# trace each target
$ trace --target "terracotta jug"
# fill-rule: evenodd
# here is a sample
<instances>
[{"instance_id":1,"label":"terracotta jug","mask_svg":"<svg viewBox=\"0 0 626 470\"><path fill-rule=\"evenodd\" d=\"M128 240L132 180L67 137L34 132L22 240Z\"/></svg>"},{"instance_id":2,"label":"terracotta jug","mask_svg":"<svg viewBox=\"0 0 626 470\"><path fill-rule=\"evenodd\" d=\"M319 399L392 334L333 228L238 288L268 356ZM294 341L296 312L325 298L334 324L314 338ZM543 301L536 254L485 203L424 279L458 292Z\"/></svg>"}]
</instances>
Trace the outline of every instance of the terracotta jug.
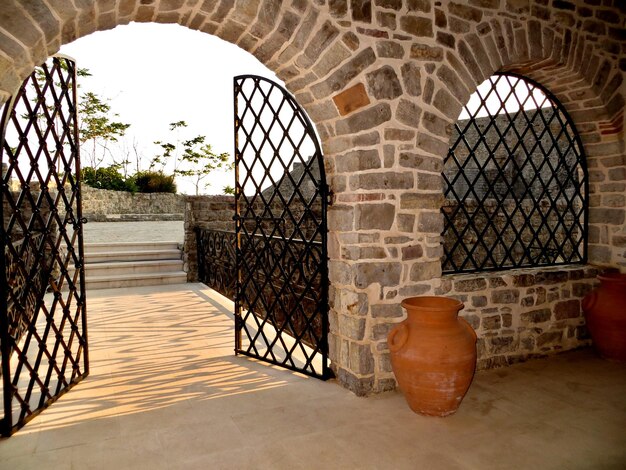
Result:
<instances>
[{"instance_id":1,"label":"terracotta jug","mask_svg":"<svg viewBox=\"0 0 626 470\"><path fill-rule=\"evenodd\" d=\"M626 274L611 273L597 276L601 283L599 287L594 290L583 299L582 306L585 315L588 328L592 338L594 347L601 357L626 363Z\"/></svg>"},{"instance_id":2,"label":"terracotta jug","mask_svg":"<svg viewBox=\"0 0 626 470\"><path fill-rule=\"evenodd\" d=\"M463 319L458 317L459 310L463 307L463 303L457 300L444 297L424 296L407 298L401 304L407 311L408 317L391 331L388 337L392 367L400 388L403 392L406 400L413 411L420 414L434 416L446 416L454 413L458 408L472 381L476 364L476 334L471 326Z\"/></svg>"}]
</instances>

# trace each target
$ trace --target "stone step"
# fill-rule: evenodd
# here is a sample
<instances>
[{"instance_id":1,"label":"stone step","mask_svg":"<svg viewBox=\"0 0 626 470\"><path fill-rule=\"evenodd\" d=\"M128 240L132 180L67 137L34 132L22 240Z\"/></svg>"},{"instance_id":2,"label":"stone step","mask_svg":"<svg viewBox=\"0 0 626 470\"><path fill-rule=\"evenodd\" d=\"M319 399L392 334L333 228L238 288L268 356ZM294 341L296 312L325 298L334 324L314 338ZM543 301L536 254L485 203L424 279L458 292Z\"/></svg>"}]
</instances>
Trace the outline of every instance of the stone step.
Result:
<instances>
[{"instance_id":1,"label":"stone step","mask_svg":"<svg viewBox=\"0 0 626 470\"><path fill-rule=\"evenodd\" d=\"M104 214L102 217L93 215L88 219L92 221L104 222L129 221L184 221L184 213L164 213L162 214Z\"/></svg>"},{"instance_id":2,"label":"stone step","mask_svg":"<svg viewBox=\"0 0 626 470\"><path fill-rule=\"evenodd\" d=\"M146 274L183 271L183 261L180 259L165 260L147 261L136 261L128 262L128 261L89 263L85 263L85 273L88 278L105 276L111 278L128 274L133 274L148 273Z\"/></svg>"},{"instance_id":3,"label":"stone step","mask_svg":"<svg viewBox=\"0 0 626 470\"><path fill-rule=\"evenodd\" d=\"M174 284L182 284L187 282L187 274L182 271L164 273L148 273L130 274L119 276L113 278L106 276L88 276L86 279L86 286L87 290L95 290L115 288L147 286Z\"/></svg>"},{"instance_id":4,"label":"stone step","mask_svg":"<svg viewBox=\"0 0 626 470\"><path fill-rule=\"evenodd\" d=\"M99 263L122 262L150 261L163 260L176 260L181 259L181 251L177 249L172 250L152 250L116 252L106 252L90 254L85 254L85 262L90 264Z\"/></svg>"},{"instance_id":5,"label":"stone step","mask_svg":"<svg viewBox=\"0 0 626 470\"><path fill-rule=\"evenodd\" d=\"M187 282L187 275L183 270L182 253L177 242L119 242L117 243L93 243L85 244L85 261L86 283L87 288L91 290L124 287L132 287L183 283Z\"/></svg>"},{"instance_id":6,"label":"stone step","mask_svg":"<svg viewBox=\"0 0 626 470\"><path fill-rule=\"evenodd\" d=\"M179 246L178 242L172 241L164 241L160 242L127 242L105 243L84 243L85 254L89 255L98 253L121 252L148 251L167 250L177 250Z\"/></svg>"}]
</instances>

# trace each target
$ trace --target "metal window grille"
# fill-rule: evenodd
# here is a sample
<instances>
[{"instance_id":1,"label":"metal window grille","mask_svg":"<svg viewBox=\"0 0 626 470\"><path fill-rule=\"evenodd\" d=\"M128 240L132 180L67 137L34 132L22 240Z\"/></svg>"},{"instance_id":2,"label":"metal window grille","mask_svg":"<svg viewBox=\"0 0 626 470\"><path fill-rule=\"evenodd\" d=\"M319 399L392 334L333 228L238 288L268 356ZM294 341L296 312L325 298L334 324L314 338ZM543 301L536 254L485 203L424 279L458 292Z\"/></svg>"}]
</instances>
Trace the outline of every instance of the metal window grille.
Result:
<instances>
[{"instance_id":1,"label":"metal window grille","mask_svg":"<svg viewBox=\"0 0 626 470\"><path fill-rule=\"evenodd\" d=\"M450 149L444 161L445 202L442 210L444 217L443 244L444 248L443 271L447 273L471 272L578 263L586 262L587 205L588 181L582 145L572 122L563 107L545 88L526 78L508 73L494 75L481 84L468 102L454 127Z\"/></svg>"}]
</instances>

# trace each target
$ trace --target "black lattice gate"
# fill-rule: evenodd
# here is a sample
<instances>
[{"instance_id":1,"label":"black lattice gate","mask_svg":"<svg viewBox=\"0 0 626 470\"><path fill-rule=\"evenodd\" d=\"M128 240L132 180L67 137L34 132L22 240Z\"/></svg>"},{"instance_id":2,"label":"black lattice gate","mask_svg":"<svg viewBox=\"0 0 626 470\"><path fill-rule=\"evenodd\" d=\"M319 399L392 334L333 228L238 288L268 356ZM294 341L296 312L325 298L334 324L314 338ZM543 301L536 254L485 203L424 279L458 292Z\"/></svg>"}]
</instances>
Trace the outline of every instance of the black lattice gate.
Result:
<instances>
[{"instance_id":1,"label":"black lattice gate","mask_svg":"<svg viewBox=\"0 0 626 470\"><path fill-rule=\"evenodd\" d=\"M80 167L76 105L76 69L73 60L55 57L35 70L5 107L0 125L0 160L2 164L2 181L0 213L2 221L0 232L4 255L0 260L0 334L3 410L0 431L5 437L12 434L88 374L87 330L83 262L82 223L79 184Z\"/></svg>"},{"instance_id":2,"label":"black lattice gate","mask_svg":"<svg viewBox=\"0 0 626 470\"><path fill-rule=\"evenodd\" d=\"M328 289L326 227L327 186L325 182L322 153L312 125L303 111L287 91L265 78L247 75L234 79L235 127L237 274L237 292L235 300L236 332L236 352L247 355L316 377L327 379L331 373L328 364Z\"/></svg>"}]
</instances>

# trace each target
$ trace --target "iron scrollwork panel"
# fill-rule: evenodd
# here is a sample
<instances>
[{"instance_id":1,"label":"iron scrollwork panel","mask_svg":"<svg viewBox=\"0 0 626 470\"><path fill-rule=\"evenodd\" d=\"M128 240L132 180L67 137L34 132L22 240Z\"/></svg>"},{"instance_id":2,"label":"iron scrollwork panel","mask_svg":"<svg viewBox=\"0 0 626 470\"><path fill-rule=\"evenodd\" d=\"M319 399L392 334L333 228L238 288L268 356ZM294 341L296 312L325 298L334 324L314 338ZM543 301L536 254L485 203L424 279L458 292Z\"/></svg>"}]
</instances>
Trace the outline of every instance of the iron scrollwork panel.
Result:
<instances>
[{"instance_id":1,"label":"iron scrollwork panel","mask_svg":"<svg viewBox=\"0 0 626 470\"><path fill-rule=\"evenodd\" d=\"M83 254L78 126L76 107L76 69L73 60L55 57L39 67L27 78L14 98L5 106L0 129L0 160L2 164L1 212L2 224L0 231L4 254L0 261L0 275L3 279L0 288L0 324L2 387L4 405L1 426L2 435L11 435L88 374L88 359Z\"/></svg>"},{"instance_id":2,"label":"iron scrollwork panel","mask_svg":"<svg viewBox=\"0 0 626 470\"><path fill-rule=\"evenodd\" d=\"M234 300L236 292L236 284L237 280L236 271L236 236L235 232L208 229L198 227L196 230L196 235L198 255L198 268L199 280L211 288L228 298Z\"/></svg>"},{"instance_id":3,"label":"iron scrollwork panel","mask_svg":"<svg viewBox=\"0 0 626 470\"><path fill-rule=\"evenodd\" d=\"M258 76L235 77L235 118L236 212L235 221L237 241L237 293L235 301L236 329L236 351L313 376L326 379L330 376L328 361L328 286L326 232L326 208L328 191L325 181L322 154L313 128L306 115L288 92L273 82Z\"/></svg>"}]
</instances>

